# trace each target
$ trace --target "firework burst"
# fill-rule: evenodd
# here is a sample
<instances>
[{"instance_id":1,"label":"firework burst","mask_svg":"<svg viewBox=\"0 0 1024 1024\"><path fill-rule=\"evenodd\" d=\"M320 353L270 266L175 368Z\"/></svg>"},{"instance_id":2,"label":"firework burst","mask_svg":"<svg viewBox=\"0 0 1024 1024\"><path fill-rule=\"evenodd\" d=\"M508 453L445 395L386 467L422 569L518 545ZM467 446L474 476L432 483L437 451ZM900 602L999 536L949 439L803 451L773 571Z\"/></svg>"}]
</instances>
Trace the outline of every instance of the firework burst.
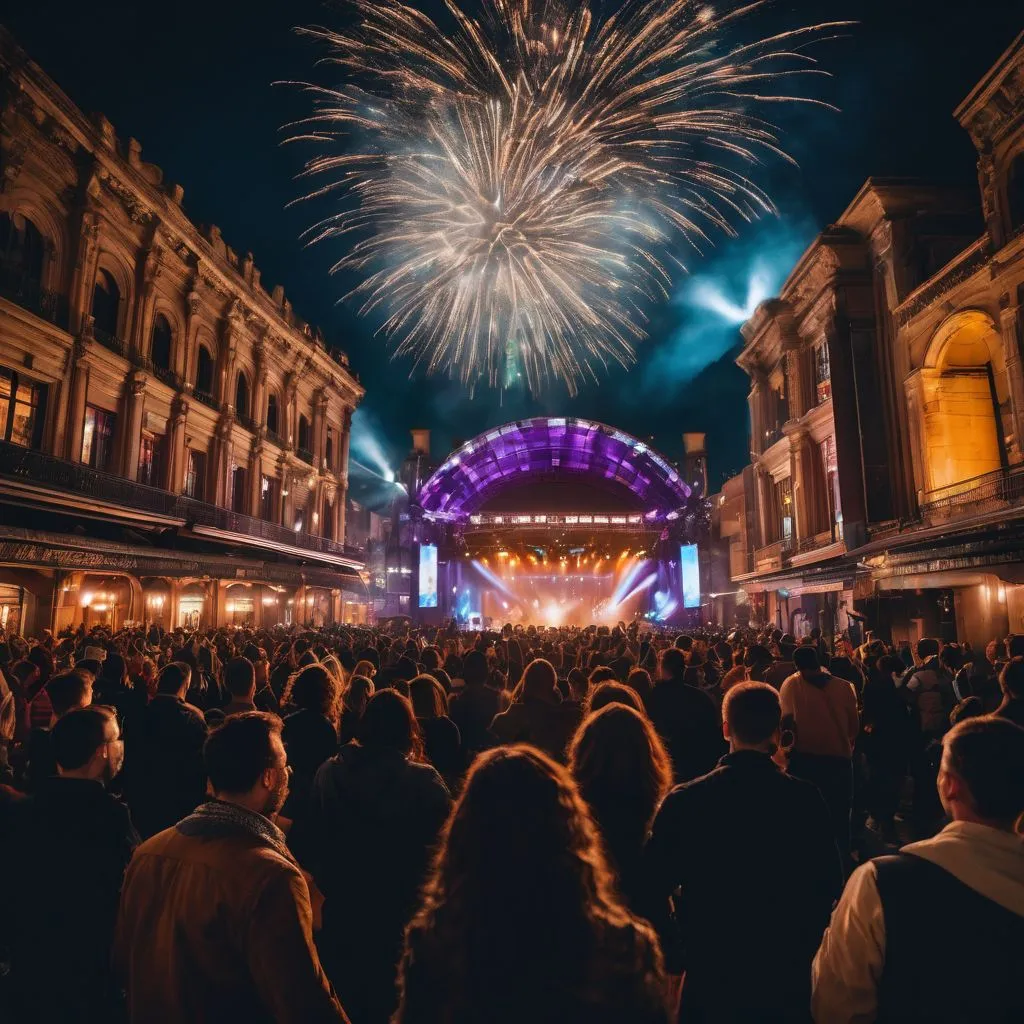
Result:
<instances>
[{"instance_id":1,"label":"firework burst","mask_svg":"<svg viewBox=\"0 0 1024 1024\"><path fill-rule=\"evenodd\" d=\"M303 30L323 41L344 82L335 89L308 85L316 110L294 129L293 139L315 140L321 154L308 163L305 173L319 183L308 197L341 191L340 210L310 231L311 240L344 237L348 250L333 268L355 271L362 281L354 291L362 312L381 315L384 333L429 373L445 371L471 385L482 377L501 387L521 374L534 392L555 377L571 390L613 364L628 366L645 331L645 307L666 296L678 263L668 254L680 237L698 249L715 233L774 209L770 199L744 172L769 154L787 159L774 125L752 112L767 101L818 102L780 93L780 84L793 75L821 74L804 47L828 36L838 23L803 27L731 49L721 44L727 26L762 6L760 1L720 12L688 0L634 0L601 19L587 5L544 0L486 0L478 20L446 0L449 25L442 27L420 11L390 0L355 0L352 28Z\"/></svg>"}]
</instances>

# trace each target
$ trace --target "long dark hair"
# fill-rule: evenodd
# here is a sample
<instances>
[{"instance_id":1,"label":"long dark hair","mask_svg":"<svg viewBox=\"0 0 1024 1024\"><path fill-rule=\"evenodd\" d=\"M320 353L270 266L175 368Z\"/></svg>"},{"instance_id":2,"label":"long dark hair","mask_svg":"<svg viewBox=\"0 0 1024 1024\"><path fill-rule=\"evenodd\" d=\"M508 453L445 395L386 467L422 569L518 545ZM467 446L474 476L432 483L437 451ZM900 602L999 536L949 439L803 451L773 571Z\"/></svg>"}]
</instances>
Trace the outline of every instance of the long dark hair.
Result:
<instances>
[{"instance_id":1,"label":"long dark hair","mask_svg":"<svg viewBox=\"0 0 1024 1024\"><path fill-rule=\"evenodd\" d=\"M395 1019L413 1021L414 1008L406 1009L405 977L412 963L421 969L436 969L445 979L437 990L448 1004L434 1007L437 1020L511 1020L512 1006L557 985L586 999L586 987L614 972L637 979L662 978L661 953L649 925L633 917L615 895L613 878L586 806L567 770L534 748L518 744L487 751L476 759L445 829L420 910L408 930L402 976L403 1002ZM507 993L510 982L517 989L513 998Z\"/></svg>"},{"instance_id":2,"label":"long dark hair","mask_svg":"<svg viewBox=\"0 0 1024 1024\"><path fill-rule=\"evenodd\" d=\"M613 859L620 857L620 843L642 845L659 805L672 784L672 765L668 754L649 720L636 710L623 704L610 704L590 714L580 725L570 745L569 768L600 830Z\"/></svg>"}]
</instances>

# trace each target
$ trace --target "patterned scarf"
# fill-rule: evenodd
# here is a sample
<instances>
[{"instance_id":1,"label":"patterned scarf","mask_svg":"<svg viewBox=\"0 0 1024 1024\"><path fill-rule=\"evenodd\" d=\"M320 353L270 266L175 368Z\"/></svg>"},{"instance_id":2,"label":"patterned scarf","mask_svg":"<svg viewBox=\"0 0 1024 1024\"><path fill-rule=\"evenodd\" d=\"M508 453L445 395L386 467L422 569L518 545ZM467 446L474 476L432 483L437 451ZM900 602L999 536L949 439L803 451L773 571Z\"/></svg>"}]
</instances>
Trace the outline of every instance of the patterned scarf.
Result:
<instances>
[{"instance_id":1,"label":"patterned scarf","mask_svg":"<svg viewBox=\"0 0 1024 1024\"><path fill-rule=\"evenodd\" d=\"M271 821L263 815L226 801L213 799L196 808L194 812L174 826L182 835L206 838L226 838L247 835L270 847L293 864L297 863L287 847L285 834Z\"/></svg>"}]
</instances>

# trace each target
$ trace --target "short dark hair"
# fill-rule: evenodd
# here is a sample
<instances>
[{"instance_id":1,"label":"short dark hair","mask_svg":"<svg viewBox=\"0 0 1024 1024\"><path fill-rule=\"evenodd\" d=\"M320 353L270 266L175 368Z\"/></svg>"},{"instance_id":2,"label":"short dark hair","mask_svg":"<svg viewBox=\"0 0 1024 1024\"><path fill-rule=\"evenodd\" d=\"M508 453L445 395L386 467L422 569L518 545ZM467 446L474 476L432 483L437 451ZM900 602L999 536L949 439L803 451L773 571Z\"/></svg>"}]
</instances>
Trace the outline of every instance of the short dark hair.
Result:
<instances>
[{"instance_id":1,"label":"short dark hair","mask_svg":"<svg viewBox=\"0 0 1024 1024\"><path fill-rule=\"evenodd\" d=\"M798 671L803 672L814 672L820 669L820 661L817 650L812 646L803 646L795 649L792 656L793 662Z\"/></svg>"},{"instance_id":2,"label":"short dark hair","mask_svg":"<svg viewBox=\"0 0 1024 1024\"><path fill-rule=\"evenodd\" d=\"M1024 698L1024 657L1016 656L1005 664L1000 673L999 678L1000 687L1005 695L1011 698Z\"/></svg>"},{"instance_id":3,"label":"short dark hair","mask_svg":"<svg viewBox=\"0 0 1024 1024\"><path fill-rule=\"evenodd\" d=\"M252 790L262 774L274 761L272 737L281 734L282 722L277 716L269 713L254 711L230 716L219 726L211 732L204 745L203 753L206 770L215 793L242 794Z\"/></svg>"},{"instance_id":4,"label":"short dark hair","mask_svg":"<svg viewBox=\"0 0 1024 1024\"><path fill-rule=\"evenodd\" d=\"M943 742L949 769L964 782L970 794L974 808L980 817L991 821L1012 825L1024 811L1024 729L1010 720L988 715L967 719L954 726L946 735Z\"/></svg>"},{"instance_id":5,"label":"short dark hair","mask_svg":"<svg viewBox=\"0 0 1024 1024\"><path fill-rule=\"evenodd\" d=\"M593 668L588 677L589 686L592 688L602 683L612 681L618 681L617 675L614 669L606 665L599 665Z\"/></svg>"},{"instance_id":6,"label":"short dark hair","mask_svg":"<svg viewBox=\"0 0 1024 1024\"><path fill-rule=\"evenodd\" d=\"M692 650L694 642L693 637L686 634L679 634L674 641L674 647L685 652Z\"/></svg>"},{"instance_id":7,"label":"short dark hair","mask_svg":"<svg viewBox=\"0 0 1024 1024\"><path fill-rule=\"evenodd\" d=\"M918 640L916 646L916 652L918 657L922 659L938 655L939 651L939 643L937 639L924 637Z\"/></svg>"},{"instance_id":8,"label":"short dark hair","mask_svg":"<svg viewBox=\"0 0 1024 1024\"><path fill-rule=\"evenodd\" d=\"M224 672L224 679L228 690L234 698L247 696L255 685L255 670L253 664L247 657L232 657L226 664Z\"/></svg>"},{"instance_id":9,"label":"short dark hair","mask_svg":"<svg viewBox=\"0 0 1024 1024\"><path fill-rule=\"evenodd\" d=\"M664 650L661 655L661 669L673 678L680 678L684 674L686 666L685 656L682 650L676 647L672 647Z\"/></svg>"},{"instance_id":10,"label":"short dark hair","mask_svg":"<svg viewBox=\"0 0 1024 1024\"><path fill-rule=\"evenodd\" d=\"M53 676L49 679L44 688L50 700L53 712L58 718L62 716L72 709L80 705L89 687L84 677L74 670L69 670Z\"/></svg>"},{"instance_id":11,"label":"short dark hair","mask_svg":"<svg viewBox=\"0 0 1024 1024\"><path fill-rule=\"evenodd\" d=\"M726 693L723 704L723 719L727 724L732 738L745 745L758 745L770 740L781 726L781 706L778 692L766 683L751 681L736 683Z\"/></svg>"},{"instance_id":12,"label":"short dark hair","mask_svg":"<svg viewBox=\"0 0 1024 1024\"><path fill-rule=\"evenodd\" d=\"M177 695L184 688L188 687L193 669L186 663L182 661L173 661L163 667L158 677L157 686L157 693Z\"/></svg>"},{"instance_id":13,"label":"short dark hair","mask_svg":"<svg viewBox=\"0 0 1024 1024\"><path fill-rule=\"evenodd\" d=\"M52 753L57 764L62 768L71 771L85 766L105 741L106 728L110 721L116 722L116 716L111 709L101 706L74 709L68 712L55 723L51 732Z\"/></svg>"}]
</instances>

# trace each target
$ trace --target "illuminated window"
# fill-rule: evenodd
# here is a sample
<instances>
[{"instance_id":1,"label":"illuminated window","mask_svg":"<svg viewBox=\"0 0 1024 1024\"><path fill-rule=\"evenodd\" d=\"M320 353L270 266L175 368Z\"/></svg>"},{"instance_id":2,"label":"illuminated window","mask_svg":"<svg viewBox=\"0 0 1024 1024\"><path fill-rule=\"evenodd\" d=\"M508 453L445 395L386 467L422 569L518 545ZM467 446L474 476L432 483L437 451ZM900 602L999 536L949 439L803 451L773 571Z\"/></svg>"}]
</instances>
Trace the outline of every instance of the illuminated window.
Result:
<instances>
[{"instance_id":1,"label":"illuminated window","mask_svg":"<svg viewBox=\"0 0 1024 1024\"><path fill-rule=\"evenodd\" d=\"M262 474L260 488L260 516L265 522L277 522L277 515L279 488L277 479Z\"/></svg>"},{"instance_id":2,"label":"illuminated window","mask_svg":"<svg viewBox=\"0 0 1024 1024\"><path fill-rule=\"evenodd\" d=\"M115 414L87 405L84 427L81 462L93 468L105 472L110 471L112 464L114 430L116 419Z\"/></svg>"},{"instance_id":3,"label":"illuminated window","mask_svg":"<svg viewBox=\"0 0 1024 1024\"><path fill-rule=\"evenodd\" d=\"M823 341L814 347L814 359L816 390L816 400L819 405L831 399L830 363L827 342Z\"/></svg>"},{"instance_id":4,"label":"illuminated window","mask_svg":"<svg viewBox=\"0 0 1024 1024\"><path fill-rule=\"evenodd\" d=\"M39 447L43 422L42 409L46 391L45 386L34 383L15 372L0 368L0 439L26 447Z\"/></svg>"},{"instance_id":5,"label":"illuminated window","mask_svg":"<svg viewBox=\"0 0 1024 1024\"><path fill-rule=\"evenodd\" d=\"M138 482L156 487L163 486L163 475L165 463L164 454L164 436L144 433L140 443L140 455L138 471Z\"/></svg>"},{"instance_id":6,"label":"illuminated window","mask_svg":"<svg viewBox=\"0 0 1024 1024\"><path fill-rule=\"evenodd\" d=\"M206 453L189 449L185 479L184 493L191 498L202 500L204 495L204 486L206 466Z\"/></svg>"}]
</instances>

